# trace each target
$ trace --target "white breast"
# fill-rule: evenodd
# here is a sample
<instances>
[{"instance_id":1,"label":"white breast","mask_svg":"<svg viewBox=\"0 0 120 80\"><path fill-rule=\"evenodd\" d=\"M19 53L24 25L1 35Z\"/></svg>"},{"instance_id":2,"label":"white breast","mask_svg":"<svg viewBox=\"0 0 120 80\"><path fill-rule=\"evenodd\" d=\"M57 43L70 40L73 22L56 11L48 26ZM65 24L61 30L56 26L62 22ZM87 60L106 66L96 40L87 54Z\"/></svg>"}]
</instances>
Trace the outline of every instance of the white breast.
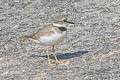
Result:
<instances>
[{"instance_id":1,"label":"white breast","mask_svg":"<svg viewBox=\"0 0 120 80\"><path fill-rule=\"evenodd\" d=\"M55 30L55 33L49 36L41 36L39 40L37 40L37 43L39 43L43 45L50 46L56 45L57 44L64 40L64 39L66 36L66 31L62 33L57 33Z\"/></svg>"}]
</instances>

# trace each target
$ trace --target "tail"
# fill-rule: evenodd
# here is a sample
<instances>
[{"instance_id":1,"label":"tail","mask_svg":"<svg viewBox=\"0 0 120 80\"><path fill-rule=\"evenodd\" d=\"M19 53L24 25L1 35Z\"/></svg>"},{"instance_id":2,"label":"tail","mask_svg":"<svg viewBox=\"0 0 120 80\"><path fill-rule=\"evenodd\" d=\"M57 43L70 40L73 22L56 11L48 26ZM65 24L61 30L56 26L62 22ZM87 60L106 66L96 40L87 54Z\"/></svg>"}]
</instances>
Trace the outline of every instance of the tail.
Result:
<instances>
[{"instance_id":1,"label":"tail","mask_svg":"<svg viewBox=\"0 0 120 80\"><path fill-rule=\"evenodd\" d=\"M23 36L24 39L32 38L32 36Z\"/></svg>"}]
</instances>

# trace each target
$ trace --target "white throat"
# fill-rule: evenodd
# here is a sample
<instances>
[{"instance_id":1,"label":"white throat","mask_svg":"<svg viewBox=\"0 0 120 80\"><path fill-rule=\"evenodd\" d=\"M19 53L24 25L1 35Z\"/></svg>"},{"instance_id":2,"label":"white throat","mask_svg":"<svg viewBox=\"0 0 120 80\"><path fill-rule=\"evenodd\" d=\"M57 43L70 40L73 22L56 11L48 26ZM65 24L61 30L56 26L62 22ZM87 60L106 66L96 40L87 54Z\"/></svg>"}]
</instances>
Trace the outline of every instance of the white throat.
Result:
<instances>
[{"instance_id":1,"label":"white throat","mask_svg":"<svg viewBox=\"0 0 120 80\"><path fill-rule=\"evenodd\" d=\"M68 25L64 24L61 24L53 23L54 26L61 27L66 27Z\"/></svg>"}]
</instances>

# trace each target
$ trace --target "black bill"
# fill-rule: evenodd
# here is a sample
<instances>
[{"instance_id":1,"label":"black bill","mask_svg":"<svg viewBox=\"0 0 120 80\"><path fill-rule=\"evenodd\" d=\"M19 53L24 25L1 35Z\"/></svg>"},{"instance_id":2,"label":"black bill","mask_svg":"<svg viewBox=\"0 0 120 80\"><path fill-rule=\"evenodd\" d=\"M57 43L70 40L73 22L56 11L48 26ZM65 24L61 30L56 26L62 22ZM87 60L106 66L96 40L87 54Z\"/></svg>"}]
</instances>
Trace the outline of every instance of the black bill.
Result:
<instances>
[{"instance_id":1,"label":"black bill","mask_svg":"<svg viewBox=\"0 0 120 80\"><path fill-rule=\"evenodd\" d=\"M75 23L69 21L65 21L66 23L75 24Z\"/></svg>"}]
</instances>

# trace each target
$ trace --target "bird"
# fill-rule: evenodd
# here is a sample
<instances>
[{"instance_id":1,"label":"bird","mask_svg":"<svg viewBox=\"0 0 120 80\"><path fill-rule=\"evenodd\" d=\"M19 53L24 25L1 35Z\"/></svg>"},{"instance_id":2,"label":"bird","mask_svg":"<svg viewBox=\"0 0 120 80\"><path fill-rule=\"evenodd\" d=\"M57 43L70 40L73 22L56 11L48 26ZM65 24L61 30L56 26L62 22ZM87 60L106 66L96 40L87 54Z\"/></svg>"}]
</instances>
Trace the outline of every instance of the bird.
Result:
<instances>
[{"instance_id":1,"label":"bird","mask_svg":"<svg viewBox=\"0 0 120 80\"><path fill-rule=\"evenodd\" d=\"M55 50L54 48L56 47L54 46L61 42L66 38L67 34L67 28L66 27L70 24L74 24L74 23L67 20L67 18L63 17L62 18L58 18L51 24L47 25L42 28L37 32L33 34L29 35L28 35L23 36L23 38L32 40L37 43L44 46L51 46L52 48L52 52L55 59L56 63L51 63L50 58L49 49L48 47L46 51L48 60L48 65L52 65L50 66L55 65L58 63L64 63L64 61L59 61L56 55Z\"/></svg>"}]
</instances>

